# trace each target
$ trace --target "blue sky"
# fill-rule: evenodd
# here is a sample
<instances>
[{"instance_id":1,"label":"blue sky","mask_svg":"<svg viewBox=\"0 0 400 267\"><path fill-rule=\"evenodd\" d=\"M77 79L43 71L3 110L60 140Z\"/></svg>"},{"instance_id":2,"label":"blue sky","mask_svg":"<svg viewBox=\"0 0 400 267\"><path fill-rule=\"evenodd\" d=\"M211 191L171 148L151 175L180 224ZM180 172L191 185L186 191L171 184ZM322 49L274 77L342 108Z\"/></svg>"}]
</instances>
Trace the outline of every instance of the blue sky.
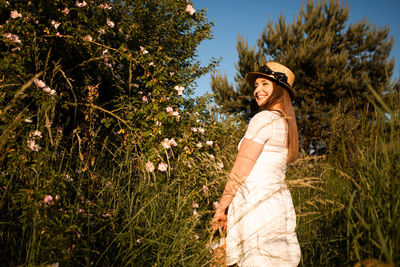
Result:
<instances>
[{"instance_id":1,"label":"blue sky","mask_svg":"<svg viewBox=\"0 0 400 267\"><path fill-rule=\"evenodd\" d=\"M306 0L199 0L191 0L195 9L202 9L207 8L207 15L210 21L214 21L215 25L213 28L213 39L204 41L199 45L198 52L199 59L202 65L206 65L212 57L218 58L223 57L217 70L227 74L229 82L232 83L236 72L234 64L237 62L236 41L239 34L247 38L250 46L254 45L257 39L266 25L269 17L275 23L281 13L286 17L286 22L292 23L294 16L298 14L302 3L306 4ZM361 21L366 18L379 27L390 26L390 34L394 39L394 45L390 56L395 58L395 63L394 76L400 77L400 0L349 0L344 2L349 6L349 23ZM195 95L200 96L207 92L212 93L210 75L208 74L197 80L197 86L195 90Z\"/></svg>"}]
</instances>

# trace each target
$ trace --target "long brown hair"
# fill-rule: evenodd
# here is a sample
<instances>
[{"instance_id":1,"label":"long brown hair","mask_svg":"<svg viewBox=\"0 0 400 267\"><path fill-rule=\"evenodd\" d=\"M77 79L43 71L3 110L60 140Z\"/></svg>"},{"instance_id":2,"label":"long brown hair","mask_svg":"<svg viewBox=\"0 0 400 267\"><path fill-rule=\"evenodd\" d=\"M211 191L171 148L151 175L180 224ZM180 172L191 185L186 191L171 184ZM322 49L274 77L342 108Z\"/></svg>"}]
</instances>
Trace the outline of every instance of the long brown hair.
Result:
<instances>
[{"instance_id":1,"label":"long brown hair","mask_svg":"<svg viewBox=\"0 0 400 267\"><path fill-rule=\"evenodd\" d=\"M298 157L299 144L298 137L298 129L295 115L294 111L288 91L283 88L279 85L272 81L273 85L273 89L271 94L267 101L264 105L260 107L263 110L276 110L280 112L281 116L283 116L287 122L288 130L287 140L288 156L287 162L289 163L295 161ZM282 109L278 109L274 108L275 104L281 104Z\"/></svg>"}]
</instances>

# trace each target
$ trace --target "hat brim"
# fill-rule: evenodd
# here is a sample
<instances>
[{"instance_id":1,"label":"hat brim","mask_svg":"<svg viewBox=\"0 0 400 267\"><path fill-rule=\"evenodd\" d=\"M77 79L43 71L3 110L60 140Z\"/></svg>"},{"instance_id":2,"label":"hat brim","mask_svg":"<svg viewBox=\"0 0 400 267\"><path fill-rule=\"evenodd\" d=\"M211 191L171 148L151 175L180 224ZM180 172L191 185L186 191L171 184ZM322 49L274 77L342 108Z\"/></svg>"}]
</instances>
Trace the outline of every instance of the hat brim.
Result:
<instances>
[{"instance_id":1,"label":"hat brim","mask_svg":"<svg viewBox=\"0 0 400 267\"><path fill-rule=\"evenodd\" d=\"M251 87L254 88L254 84L257 77L261 76L266 78L275 82L288 91L292 101L294 100L295 96L293 90L290 85L282 83L283 82L278 81L275 77L268 75L264 73L258 72L248 72L246 76L246 80Z\"/></svg>"}]
</instances>

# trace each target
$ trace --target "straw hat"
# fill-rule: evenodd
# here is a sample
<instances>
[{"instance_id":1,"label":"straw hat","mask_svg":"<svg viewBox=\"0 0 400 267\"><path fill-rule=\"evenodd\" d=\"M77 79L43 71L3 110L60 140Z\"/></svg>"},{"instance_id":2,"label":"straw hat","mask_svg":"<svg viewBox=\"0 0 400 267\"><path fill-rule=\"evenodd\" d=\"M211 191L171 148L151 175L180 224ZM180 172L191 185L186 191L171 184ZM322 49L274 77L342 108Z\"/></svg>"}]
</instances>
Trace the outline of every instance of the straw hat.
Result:
<instances>
[{"instance_id":1,"label":"straw hat","mask_svg":"<svg viewBox=\"0 0 400 267\"><path fill-rule=\"evenodd\" d=\"M261 76L271 80L277 83L288 91L292 101L295 97L292 87L295 79L295 76L291 70L285 66L276 62L269 62L265 65L260 67L257 72L251 72L247 73L246 78L247 81L251 87L254 87L254 83L257 77Z\"/></svg>"}]
</instances>

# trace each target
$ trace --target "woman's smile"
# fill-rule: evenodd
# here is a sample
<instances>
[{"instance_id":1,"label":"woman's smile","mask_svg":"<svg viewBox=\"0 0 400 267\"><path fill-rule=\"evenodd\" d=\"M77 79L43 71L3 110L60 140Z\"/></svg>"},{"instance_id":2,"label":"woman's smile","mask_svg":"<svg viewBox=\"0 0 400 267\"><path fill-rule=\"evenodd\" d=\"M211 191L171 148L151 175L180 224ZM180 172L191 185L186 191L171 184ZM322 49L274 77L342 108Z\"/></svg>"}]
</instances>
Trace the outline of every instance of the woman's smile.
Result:
<instances>
[{"instance_id":1,"label":"woman's smile","mask_svg":"<svg viewBox=\"0 0 400 267\"><path fill-rule=\"evenodd\" d=\"M255 82L255 84L254 95L258 105L260 106L264 104L265 104L269 97L272 92L273 88L273 84L270 80L263 78L257 78Z\"/></svg>"}]
</instances>

